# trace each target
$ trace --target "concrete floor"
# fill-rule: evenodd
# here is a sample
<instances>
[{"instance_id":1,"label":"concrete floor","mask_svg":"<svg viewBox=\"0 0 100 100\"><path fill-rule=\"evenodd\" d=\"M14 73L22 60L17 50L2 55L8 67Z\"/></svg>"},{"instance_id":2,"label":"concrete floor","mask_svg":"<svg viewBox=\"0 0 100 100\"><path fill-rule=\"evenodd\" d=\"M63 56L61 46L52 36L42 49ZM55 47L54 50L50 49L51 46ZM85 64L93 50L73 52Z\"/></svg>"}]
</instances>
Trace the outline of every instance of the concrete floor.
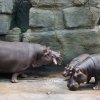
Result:
<instances>
[{"instance_id":1,"label":"concrete floor","mask_svg":"<svg viewBox=\"0 0 100 100\"><path fill-rule=\"evenodd\" d=\"M72 91L68 90L68 88L66 86L67 82L65 80L63 76L59 75L51 75L53 76L35 78L32 76L29 77L25 79L24 78L19 80L19 83L11 83L8 78L4 78L0 79L0 100L100 100L100 90L95 91L91 89L93 85L92 84L88 85L82 85L78 91Z\"/></svg>"}]
</instances>

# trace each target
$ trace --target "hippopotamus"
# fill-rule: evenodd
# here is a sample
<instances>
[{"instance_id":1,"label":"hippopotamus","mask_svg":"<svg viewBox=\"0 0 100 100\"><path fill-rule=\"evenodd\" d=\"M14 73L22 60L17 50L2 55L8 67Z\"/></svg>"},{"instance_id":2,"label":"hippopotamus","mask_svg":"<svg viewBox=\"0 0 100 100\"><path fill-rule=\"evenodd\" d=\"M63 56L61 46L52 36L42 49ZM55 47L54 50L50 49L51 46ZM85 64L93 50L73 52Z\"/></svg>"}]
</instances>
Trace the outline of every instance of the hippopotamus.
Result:
<instances>
[{"instance_id":1,"label":"hippopotamus","mask_svg":"<svg viewBox=\"0 0 100 100\"><path fill-rule=\"evenodd\" d=\"M70 77L72 73L72 69L78 65L91 55L87 54L81 54L83 55L78 55L80 56L73 58L75 59L71 59L73 60L68 64L67 65L65 68L65 69L62 74L63 74L64 77Z\"/></svg>"},{"instance_id":2,"label":"hippopotamus","mask_svg":"<svg viewBox=\"0 0 100 100\"><path fill-rule=\"evenodd\" d=\"M6 42L0 41L0 73L12 73L12 75L11 82L15 83L18 82L17 77L20 75L24 76L23 75L23 71L24 71L30 67L38 67L43 65L52 64L60 65L62 60L61 53L59 52L54 51L47 47L43 45L33 43L17 42Z\"/></svg>"},{"instance_id":3,"label":"hippopotamus","mask_svg":"<svg viewBox=\"0 0 100 100\"><path fill-rule=\"evenodd\" d=\"M100 89L100 63L99 65L100 61L100 54L93 54L91 55L81 63L74 68L73 68L71 76L69 80L68 81L67 85L69 89L73 90L77 90L79 88L80 84L86 82L90 77L94 77L95 79L95 87L94 85L93 89L96 90Z\"/></svg>"}]
</instances>

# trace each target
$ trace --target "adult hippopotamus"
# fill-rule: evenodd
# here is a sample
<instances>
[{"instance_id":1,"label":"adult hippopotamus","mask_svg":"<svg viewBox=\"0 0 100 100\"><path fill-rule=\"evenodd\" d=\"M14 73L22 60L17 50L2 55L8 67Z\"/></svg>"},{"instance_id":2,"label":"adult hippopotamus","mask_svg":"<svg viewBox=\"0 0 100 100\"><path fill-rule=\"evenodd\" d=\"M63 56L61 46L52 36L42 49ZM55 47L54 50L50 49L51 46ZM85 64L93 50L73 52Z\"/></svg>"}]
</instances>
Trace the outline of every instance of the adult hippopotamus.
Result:
<instances>
[{"instance_id":1,"label":"adult hippopotamus","mask_svg":"<svg viewBox=\"0 0 100 100\"><path fill-rule=\"evenodd\" d=\"M96 90L100 89L100 63L99 65L100 61L100 54L94 54L90 56L86 59L80 64L74 68L73 68L71 76L69 80L68 81L67 85L69 89L73 90L77 90L80 84L85 82L89 79L87 78L94 77L95 79L95 86L92 88Z\"/></svg>"},{"instance_id":2,"label":"adult hippopotamus","mask_svg":"<svg viewBox=\"0 0 100 100\"><path fill-rule=\"evenodd\" d=\"M67 65L65 68L65 69L62 74L63 74L64 77L70 77L72 73L72 69L81 63L87 58L91 55L87 54L81 54L83 55L78 55L80 56L73 58L75 59L71 59L73 60L68 64Z\"/></svg>"},{"instance_id":3,"label":"adult hippopotamus","mask_svg":"<svg viewBox=\"0 0 100 100\"><path fill-rule=\"evenodd\" d=\"M48 48L48 47L38 44L30 43L14 42L6 42L0 41L0 73L12 73L12 76L11 81L14 82L18 82L17 77L18 76L25 70L31 66L36 67L53 63L56 64L61 64L62 58L61 59L61 54L58 52L53 51Z\"/></svg>"}]
</instances>

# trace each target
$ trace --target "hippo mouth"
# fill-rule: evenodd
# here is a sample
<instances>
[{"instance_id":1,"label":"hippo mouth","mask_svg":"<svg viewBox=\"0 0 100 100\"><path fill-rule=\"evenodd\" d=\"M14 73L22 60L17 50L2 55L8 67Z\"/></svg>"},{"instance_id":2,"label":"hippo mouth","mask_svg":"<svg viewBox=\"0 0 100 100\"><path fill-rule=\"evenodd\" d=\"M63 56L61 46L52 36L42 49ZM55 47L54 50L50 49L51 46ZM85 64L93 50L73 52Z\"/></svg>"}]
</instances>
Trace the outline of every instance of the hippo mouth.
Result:
<instances>
[{"instance_id":1,"label":"hippo mouth","mask_svg":"<svg viewBox=\"0 0 100 100\"><path fill-rule=\"evenodd\" d=\"M53 57L52 59L54 64L57 65L61 65L62 59L60 56L59 58Z\"/></svg>"},{"instance_id":2,"label":"hippo mouth","mask_svg":"<svg viewBox=\"0 0 100 100\"><path fill-rule=\"evenodd\" d=\"M78 90L79 86L79 84L75 84L77 85L73 85L69 87L69 90L74 91Z\"/></svg>"},{"instance_id":3,"label":"hippo mouth","mask_svg":"<svg viewBox=\"0 0 100 100\"><path fill-rule=\"evenodd\" d=\"M68 86L69 90L74 91L78 90L78 89L80 85L78 82L72 82L70 83L68 79L67 88Z\"/></svg>"},{"instance_id":4,"label":"hippo mouth","mask_svg":"<svg viewBox=\"0 0 100 100\"><path fill-rule=\"evenodd\" d=\"M56 66L58 63L56 59L57 58L53 58L53 62Z\"/></svg>"},{"instance_id":5,"label":"hippo mouth","mask_svg":"<svg viewBox=\"0 0 100 100\"><path fill-rule=\"evenodd\" d=\"M55 65L61 65L62 61L61 53L59 52L51 51L52 60Z\"/></svg>"}]
</instances>

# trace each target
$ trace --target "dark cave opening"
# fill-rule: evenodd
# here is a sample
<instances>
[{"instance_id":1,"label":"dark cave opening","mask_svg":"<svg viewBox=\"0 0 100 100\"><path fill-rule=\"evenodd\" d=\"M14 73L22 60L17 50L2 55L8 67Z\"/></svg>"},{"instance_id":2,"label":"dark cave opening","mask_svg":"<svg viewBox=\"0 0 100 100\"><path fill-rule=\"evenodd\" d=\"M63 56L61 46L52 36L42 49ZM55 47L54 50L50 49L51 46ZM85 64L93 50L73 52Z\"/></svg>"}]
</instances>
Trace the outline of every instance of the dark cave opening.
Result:
<instances>
[{"instance_id":1,"label":"dark cave opening","mask_svg":"<svg viewBox=\"0 0 100 100\"><path fill-rule=\"evenodd\" d=\"M97 25L100 25L100 17L97 23Z\"/></svg>"},{"instance_id":2,"label":"dark cave opening","mask_svg":"<svg viewBox=\"0 0 100 100\"><path fill-rule=\"evenodd\" d=\"M28 28L29 30L29 11L32 6L30 2L30 0L15 0L13 10L12 20L11 24L11 28L10 29L14 28L15 27L19 27L21 29L22 33L27 31Z\"/></svg>"}]
</instances>

